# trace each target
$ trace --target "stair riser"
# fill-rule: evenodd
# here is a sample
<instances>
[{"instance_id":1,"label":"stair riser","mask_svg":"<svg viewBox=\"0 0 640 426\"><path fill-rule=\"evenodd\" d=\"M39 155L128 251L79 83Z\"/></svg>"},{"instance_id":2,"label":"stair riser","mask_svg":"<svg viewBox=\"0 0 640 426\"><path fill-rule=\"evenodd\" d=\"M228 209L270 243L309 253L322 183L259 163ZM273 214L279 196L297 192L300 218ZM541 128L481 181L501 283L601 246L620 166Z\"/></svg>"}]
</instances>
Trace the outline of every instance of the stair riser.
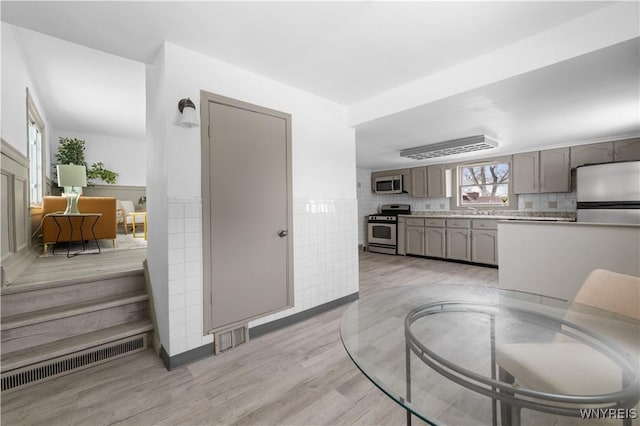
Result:
<instances>
[{"instance_id":1,"label":"stair riser","mask_svg":"<svg viewBox=\"0 0 640 426\"><path fill-rule=\"evenodd\" d=\"M92 332L97 330L147 318L149 314L149 306L147 301L123 305L107 309L61 319L34 324L1 332L2 353L8 353L77 335Z\"/></svg>"},{"instance_id":2,"label":"stair riser","mask_svg":"<svg viewBox=\"0 0 640 426\"><path fill-rule=\"evenodd\" d=\"M144 274L140 274L88 282L77 284L9 294L4 294L1 299L1 316L4 317L26 312L33 311L92 300L97 298L145 290Z\"/></svg>"}]
</instances>

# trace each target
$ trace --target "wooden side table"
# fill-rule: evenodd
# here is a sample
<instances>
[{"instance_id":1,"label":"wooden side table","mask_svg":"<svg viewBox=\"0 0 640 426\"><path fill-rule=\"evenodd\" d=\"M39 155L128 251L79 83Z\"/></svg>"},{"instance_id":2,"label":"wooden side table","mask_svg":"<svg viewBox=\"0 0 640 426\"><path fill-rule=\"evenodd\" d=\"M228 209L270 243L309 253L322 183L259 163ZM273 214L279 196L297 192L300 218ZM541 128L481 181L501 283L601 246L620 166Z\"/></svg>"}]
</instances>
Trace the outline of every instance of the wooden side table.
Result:
<instances>
[{"instance_id":1,"label":"wooden side table","mask_svg":"<svg viewBox=\"0 0 640 426\"><path fill-rule=\"evenodd\" d=\"M132 219L132 237L135 238L142 238L136 236L136 227L137 223L138 223L136 219L138 216L142 218L143 228L143 237L146 241L147 239L147 212L132 212L131 214L130 212Z\"/></svg>"},{"instance_id":2,"label":"wooden side table","mask_svg":"<svg viewBox=\"0 0 640 426\"><path fill-rule=\"evenodd\" d=\"M67 242L67 257L69 258L84 253L86 250L85 241L94 240L98 249L98 253L93 254L101 254L101 249L95 234L95 225L102 215L102 213L95 213L65 214L57 213L53 214L49 214L48 216L53 218L58 228L58 232L52 254L55 255L55 251L60 240L62 229L61 223L66 219L69 224L70 233L69 235L71 239L74 232L75 224L79 223L80 238L82 245L82 250L75 253L70 253L71 240ZM83 232L83 226L86 219L93 219L93 223L91 225L91 236L85 236Z\"/></svg>"}]
</instances>

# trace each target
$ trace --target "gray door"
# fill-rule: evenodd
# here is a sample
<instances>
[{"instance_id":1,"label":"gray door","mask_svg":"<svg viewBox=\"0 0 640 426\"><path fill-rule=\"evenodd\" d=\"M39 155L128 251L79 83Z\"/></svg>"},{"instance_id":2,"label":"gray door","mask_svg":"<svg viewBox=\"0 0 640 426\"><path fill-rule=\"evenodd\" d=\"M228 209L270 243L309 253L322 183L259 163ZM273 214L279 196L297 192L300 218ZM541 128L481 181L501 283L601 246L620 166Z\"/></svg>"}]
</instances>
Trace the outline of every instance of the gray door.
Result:
<instances>
[{"instance_id":1,"label":"gray door","mask_svg":"<svg viewBox=\"0 0 640 426\"><path fill-rule=\"evenodd\" d=\"M291 254L290 179L290 115L210 94L206 94L208 119L208 138L203 139L203 154L207 151L203 163L203 193L205 288L205 301L210 303L210 324L205 323L205 330L218 330L292 306ZM210 300L206 300L207 286L210 285Z\"/></svg>"}]
</instances>

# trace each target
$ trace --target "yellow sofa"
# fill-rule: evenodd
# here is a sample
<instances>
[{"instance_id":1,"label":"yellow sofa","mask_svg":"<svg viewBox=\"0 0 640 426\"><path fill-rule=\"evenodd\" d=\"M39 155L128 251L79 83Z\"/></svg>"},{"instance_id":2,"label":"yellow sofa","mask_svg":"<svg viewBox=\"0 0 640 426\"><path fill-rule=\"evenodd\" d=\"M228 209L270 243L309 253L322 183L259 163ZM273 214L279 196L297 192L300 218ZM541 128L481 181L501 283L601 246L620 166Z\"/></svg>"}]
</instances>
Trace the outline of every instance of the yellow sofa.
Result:
<instances>
[{"instance_id":1,"label":"yellow sofa","mask_svg":"<svg viewBox=\"0 0 640 426\"><path fill-rule=\"evenodd\" d=\"M69 223L65 220L64 221L58 220L62 229L60 231L60 235L58 238L58 233L59 229L53 217L47 217L48 214L55 213L62 213L66 209L67 201L65 197L57 196L48 196L43 197L42 208L42 233L45 253L49 245L57 242L77 241L81 240L80 228L75 227L71 236ZM94 232L97 239L112 239L115 247L116 231L116 198L112 197L88 197L80 196L78 203L78 210L82 213L101 213L102 215L95 224ZM93 220L86 220L82 228L82 233L86 240L94 237L90 230L93 224Z\"/></svg>"}]
</instances>

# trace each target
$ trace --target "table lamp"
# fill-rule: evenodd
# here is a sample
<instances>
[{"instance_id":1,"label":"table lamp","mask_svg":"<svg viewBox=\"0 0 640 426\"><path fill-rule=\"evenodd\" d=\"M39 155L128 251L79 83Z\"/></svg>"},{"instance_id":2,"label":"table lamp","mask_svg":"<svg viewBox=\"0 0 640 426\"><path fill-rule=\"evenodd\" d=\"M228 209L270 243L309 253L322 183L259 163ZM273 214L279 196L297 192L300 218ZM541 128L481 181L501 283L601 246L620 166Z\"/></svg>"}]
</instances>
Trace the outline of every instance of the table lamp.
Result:
<instances>
[{"instance_id":1,"label":"table lamp","mask_svg":"<svg viewBox=\"0 0 640 426\"><path fill-rule=\"evenodd\" d=\"M58 185L65 188L64 194L67 199L67 206L65 212L62 214L69 215L80 214L77 204L81 189L80 188L86 186L86 167L81 165L57 165L57 169Z\"/></svg>"}]
</instances>

